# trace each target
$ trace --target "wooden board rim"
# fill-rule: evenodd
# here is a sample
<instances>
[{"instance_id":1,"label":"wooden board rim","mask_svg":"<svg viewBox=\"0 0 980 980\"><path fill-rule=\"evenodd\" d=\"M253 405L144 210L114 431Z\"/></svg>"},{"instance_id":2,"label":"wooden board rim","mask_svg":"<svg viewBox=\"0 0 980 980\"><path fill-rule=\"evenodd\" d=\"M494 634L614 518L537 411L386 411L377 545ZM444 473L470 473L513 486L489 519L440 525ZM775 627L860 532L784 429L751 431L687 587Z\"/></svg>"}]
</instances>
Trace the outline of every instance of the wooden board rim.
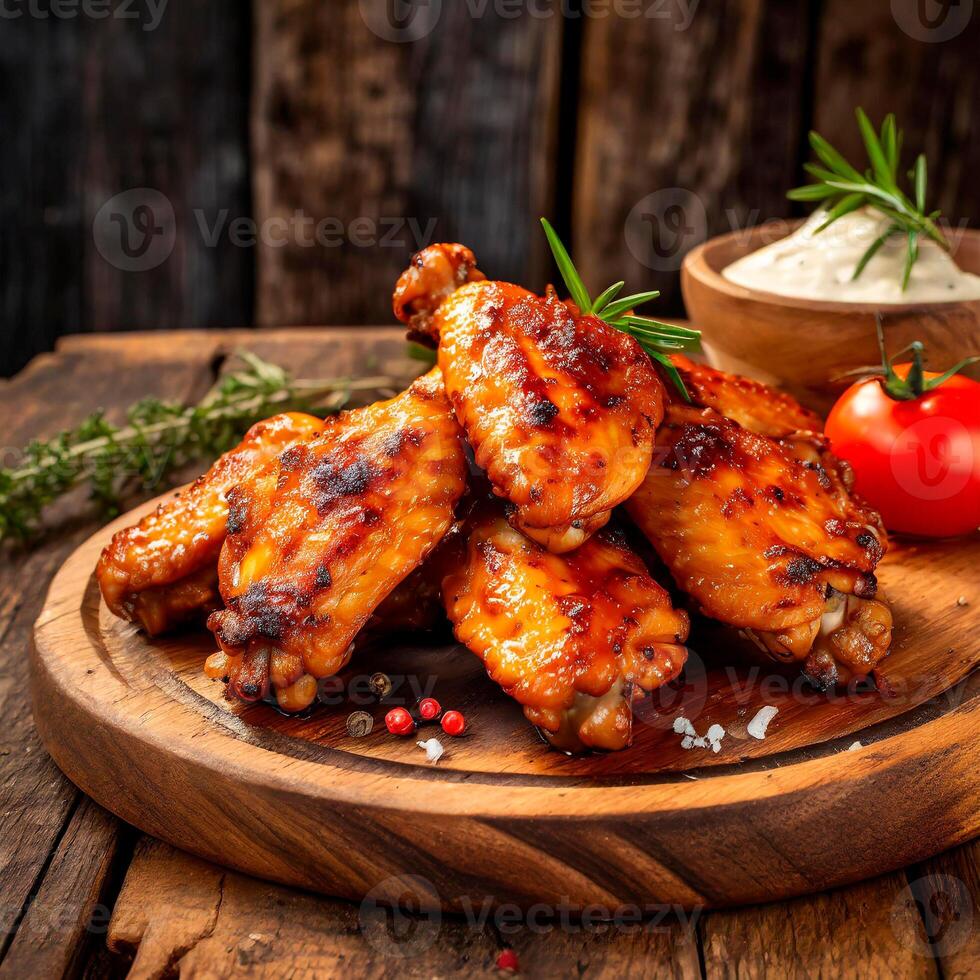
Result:
<instances>
[{"instance_id":1,"label":"wooden board rim","mask_svg":"<svg viewBox=\"0 0 980 980\"><path fill-rule=\"evenodd\" d=\"M586 794L581 812L565 814L565 818L594 816L597 801L590 794L602 794L603 814L629 814L641 809L647 813L695 807L704 787L698 784L710 781L714 789L724 793L728 806L813 788L833 773L835 783L873 775L888 761L872 750L885 744L878 741L848 754L848 762L876 760L866 772L859 765L841 772L838 755L792 762L792 756L800 754L798 750L787 752L789 764L775 769L737 773L711 773L693 781L656 777L620 786L604 784L598 787L572 786L566 787ZM46 642L47 627L62 616L51 611L51 599L79 575L79 568L94 569L92 541L102 542L104 535L99 533L74 552L53 580L35 631L35 664L42 669L56 652ZM385 806L389 791L372 792L372 783L380 771L366 775L342 766L296 758L297 765L325 765L343 772L355 791L350 795L334 789L346 802L362 805ZM396 809L422 813L443 813L473 817L495 815L467 805L468 793L450 790L447 796L401 802ZM461 780L431 767L368 759L386 775L427 782L490 782L482 772ZM943 732L952 718L980 718L980 692L976 692L957 708L930 721L886 739L892 748L904 739L921 737L925 728ZM523 790L539 790L540 785L522 786L506 782L493 785L503 794L506 812L531 818L550 815L530 805ZM271 751L226 731L230 741L198 761L227 766L237 764L236 753L265 752ZM112 722L119 733L133 735L128 726L134 720L113 706L114 715L104 715L105 705L91 700L88 707L93 721ZM140 725L140 740L164 739L165 735ZM529 776L530 780L553 783L553 776ZM240 768L254 779L257 769L245 765ZM83 697L61 688L62 697ZM303 784L317 791L315 781ZM644 798L638 806L637 794L642 792ZM87 589L94 588L90 573Z\"/></svg>"},{"instance_id":2,"label":"wooden board rim","mask_svg":"<svg viewBox=\"0 0 980 980\"><path fill-rule=\"evenodd\" d=\"M612 825L656 831L678 821L753 821L753 815L773 808L790 813L811 807L818 798L835 807L842 799L879 800L882 785L892 779L906 789L910 811L928 804L914 798L915 774L980 745L980 676L975 672L965 684L963 700L922 723L911 724L917 709L907 711L910 726L848 753L830 751L821 757L782 759L775 768L707 773L696 779L673 778L616 785L561 784L544 774L534 785L495 782L481 773L447 778L444 771L374 759L368 772L330 762L289 758L239 737L226 724L201 727L201 714L155 685L141 693L141 711L135 716L126 700L133 691L120 673L111 674L114 697L97 699L85 693L85 677L99 656L84 607L93 600L92 568L107 533L105 528L77 549L55 576L35 630L32 657L32 681L38 730L52 757L73 781L118 816L140 825L143 808L154 804L139 780L127 780L126 793L107 791L68 747L75 736L58 729L77 724L109 751L112 745L138 741L146 767L177 765L188 784L207 785L210 797L234 796L244 787L258 798L288 801L317 813L321 808L391 818L425 818L446 826L532 824L559 836L587 831L592 825ZM980 834L975 767L971 776L954 773L946 787L951 813L939 847L930 834L913 851L915 860ZM179 846L252 873L323 890L323 886L295 872L198 847L186 833L149 816L141 827ZM717 904L761 900L751 888L719 893L679 884L670 893L673 900ZM838 862L814 889L867 876ZM875 873L909 863L908 845L894 857L875 860ZM65 648L65 635L86 636L91 649ZM359 890L331 884L330 892L356 898ZM787 886L786 895L813 889L797 884ZM170 728L157 727L156 714L166 715Z\"/></svg>"}]
</instances>

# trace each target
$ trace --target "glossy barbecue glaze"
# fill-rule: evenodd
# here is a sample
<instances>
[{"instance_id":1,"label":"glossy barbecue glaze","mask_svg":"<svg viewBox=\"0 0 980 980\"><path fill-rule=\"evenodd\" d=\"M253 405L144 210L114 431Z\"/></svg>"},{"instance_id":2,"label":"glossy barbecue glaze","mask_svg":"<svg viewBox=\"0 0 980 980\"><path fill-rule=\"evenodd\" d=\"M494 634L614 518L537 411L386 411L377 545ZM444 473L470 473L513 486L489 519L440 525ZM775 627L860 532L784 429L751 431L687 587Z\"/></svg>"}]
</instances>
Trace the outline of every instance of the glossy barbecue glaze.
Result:
<instances>
[{"instance_id":1,"label":"glossy barbecue glaze","mask_svg":"<svg viewBox=\"0 0 980 980\"><path fill-rule=\"evenodd\" d=\"M692 596L706 615L745 630L768 652L779 659L804 661L804 672L822 687L868 673L888 652L891 633L891 612L875 597L877 586L874 571L887 545L878 515L849 495L845 470L812 439L781 442L753 432L710 409L672 404L658 438L658 461L627 508L683 590Z\"/></svg>"},{"instance_id":2,"label":"glossy barbecue glaze","mask_svg":"<svg viewBox=\"0 0 980 980\"><path fill-rule=\"evenodd\" d=\"M655 431L663 415L664 388L648 357L633 339L591 316L580 316L576 308L551 294L541 298L513 284L485 281L473 268L473 254L459 246L436 245L420 252L399 282L395 294L395 312L417 334L438 343L438 360L453 408L495 493L513 505L512 523L556 553L571 550L608 521L611 509L626 499L642 481L650 463Z\"/></svg>"},{"instance_id":3,"label":"glossy barbecue glaze","mask_svg":"<svg viewBox=\"0 0 980 980\"><path fill-rule=\"evenodd\" d=\"M221 593L227 607L208 619L223 652L209 659L207 670L211 676L228 676L230 691L247 701L275 694L281 709L293 711L307 707L316 695L316 679L333 675L347 662L355 636L386 596L424 560L451 526L454 507L465 489L466 465L461 436L436 368L396 398L332 418L320 438L295 448L230 493L229 533L219 563Z\"/></svg>"},{"instance_id":4,"label":"glossy barbecue glaze","mask_svg":"<svg viewBox=\"0 0 980 980\"><path fill-rule=\"evenodd\" d=\"M621 749L630 743L632 722L631 699L642 690L653 690L679 674L686 660L687 614L672 609L667 593L651 578L641 560L626 546L618 533L604 529L573 553L555 556L509 525L498 501L480 508L467 527L465 544L442 584L446 608L458 639L483 660L492 679L523 705L525 714L557 747L575 752L584 748Z\"/></svg>"},{"instance_id":5,"label":"glossy barbecue glaze","mask_svg":"<svg viewBox=\"0 0 980 980\"><path fill-rule=\"evenodd\" d=\"M713 409L751 431L777 438L799 432L822 433L823 423L817 414L805 408L789 395L755 380L723 372L693 361L683 355L675 354L670 358L680 373L693 402L701 407Z\"/></svg>"},{"instance_id":6,"label":"glossy barbecue glaze","mask_svg":"<svg viewBox=\"0 0 980 980\"><path fill-rule=\"evenodd\" d=\"M220 604L217 588L217 560L225 538L228 507L225 496L228 490L291 446L316 436L324 427L323 420L301 413L286 413L255 424L236 448L221 456L209 470L182 493L177 494L137 524L116 534L101 556L96 572L105 602L115 615L139 624L153 636L189 620L202 619Z\"/></svg>"}]
</instances>

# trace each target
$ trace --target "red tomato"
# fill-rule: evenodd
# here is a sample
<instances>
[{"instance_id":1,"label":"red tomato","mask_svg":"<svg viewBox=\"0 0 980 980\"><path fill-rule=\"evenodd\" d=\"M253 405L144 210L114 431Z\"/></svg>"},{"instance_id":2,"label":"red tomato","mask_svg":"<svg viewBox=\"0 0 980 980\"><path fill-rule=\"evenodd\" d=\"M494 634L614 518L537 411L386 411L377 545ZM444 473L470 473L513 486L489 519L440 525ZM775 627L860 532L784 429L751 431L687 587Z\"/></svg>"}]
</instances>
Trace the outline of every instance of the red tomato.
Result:
<instances>
[{"instance_id":1,"label":"red tomato","mask_svg":"<svg viewBox=\"0 0 980 980\"><path fill-rule=\"evenodd\" d=\"M882 378L870 378L852 385L840 398L830 413L825 430L835 454L851 463L855 474L857 492L879 510L888 529L935 537L966 534L980 528L980 384L957 375L911 401L894 400L884 390ZM895 366L896 375L906 379L910 364ZM925 380L937 378L938 374L924 372Z\"/></svg>"}]
</instances>

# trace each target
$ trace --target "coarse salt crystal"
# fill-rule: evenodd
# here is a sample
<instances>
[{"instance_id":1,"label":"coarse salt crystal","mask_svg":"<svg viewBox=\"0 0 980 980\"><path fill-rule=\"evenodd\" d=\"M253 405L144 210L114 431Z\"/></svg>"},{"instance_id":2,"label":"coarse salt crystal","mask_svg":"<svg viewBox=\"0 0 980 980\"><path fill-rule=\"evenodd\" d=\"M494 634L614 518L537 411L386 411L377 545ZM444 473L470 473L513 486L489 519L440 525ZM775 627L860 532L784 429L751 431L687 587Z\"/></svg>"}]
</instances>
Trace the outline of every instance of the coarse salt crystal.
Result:
<instances>
[{"instance_id":1,"label":"coarse salt crystal","mask_svg":"<svg viewBox=\"0 0 980 980\"><path fill-rule=\"evenodd\" d=\"M437 763L444 753L444 747L438 739L431 738L426 740L417 742L417 745L425 751L428 763Z\"/></svg>"},{"instance_id":2,"label":"coarse salt crystal","mask_svg":"<svg viewBox=\"0 0 980 980\"><path fill-rule=\"evenodd\" d=\"M747 727L747 733L752 737L761 740L765 738L768 726L779 710L776 706L767 705L760 709L755 715L749 723Z\"/></svg>"},{"instance_id":3,"label":"coarse salt crystal","mask_svg":"<svg viewBox=\"0 0 980 980\"><path fill-rule=\"evenodd\" d=\"M683 717L679 717L674 720L673 728L674 732L683 736L681 740L681 747L686 750L694 748L711 748L714 753L720 752L721 742L726 733L724 728L717 724L712 725L704 736L699 736L691 721Z\"/></svg>"},{"instance_id":4,"label":"coarse salt crystal","mask_svg":"<svg viewBox=\"0 0 980 980\"><path fill-rule=\"evenodd\" d=\"M719 753L721 749L721 742L727 731L719 724L713 724L708 730L705 737L712 750L715 754Z\"/></svg>"},{"instance_id":5,"label":"coarse salt crystal","mask_svg":"<svg viewBox=\"0 0 980 980\"><path fill-rule=\"evenodd\" d=\"M676 734L680 734L694 738L697 734L693 724L685 717L681 716L676 718L673 723L673 730Z\"/></svg>"}]
</instances>

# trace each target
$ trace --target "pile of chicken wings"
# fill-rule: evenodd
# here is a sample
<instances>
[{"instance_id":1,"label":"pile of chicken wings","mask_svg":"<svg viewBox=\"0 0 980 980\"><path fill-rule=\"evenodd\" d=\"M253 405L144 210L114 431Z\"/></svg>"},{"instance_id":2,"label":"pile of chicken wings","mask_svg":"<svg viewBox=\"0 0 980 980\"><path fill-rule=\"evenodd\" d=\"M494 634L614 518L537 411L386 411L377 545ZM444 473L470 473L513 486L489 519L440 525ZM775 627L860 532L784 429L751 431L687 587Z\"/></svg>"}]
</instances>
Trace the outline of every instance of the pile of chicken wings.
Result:
<instances>
[{"instance_id":1,"label":"pile of chicken wings","mask_svg":"<svg viewBox=\"0 0 980 980\"><path fill-rule=\"evenodd\" d=\"M395 287L394 310L412 338L437 348L437 365L397 397L324 420L289 413L259 423L204 475L136 525L114 535L96 570L107 608L155 635L183 624L206 621L219 649L204 665L207 675L224 679L230 698L273 701L282 711L302 712L315 702L318 682L345 667L361 634L378 629L414 629L431 625L433 604L440 603L460 643L482 659L488 673L553 745L567 751L622 749L630 743L634 701L679 676L687 660L688 609L739 631L777 661L799 662L809 681L823 689L870 674L890 649L892 614L876 593L875 569L888 544L879 516L853 495L848 469L827 450L818 418L787 396L759 383L673 357L690 399L666 384L636 341L550 291L544 297L482 275L469 248L439 243L418 253Z\"/></svg>"}]
</instances>

